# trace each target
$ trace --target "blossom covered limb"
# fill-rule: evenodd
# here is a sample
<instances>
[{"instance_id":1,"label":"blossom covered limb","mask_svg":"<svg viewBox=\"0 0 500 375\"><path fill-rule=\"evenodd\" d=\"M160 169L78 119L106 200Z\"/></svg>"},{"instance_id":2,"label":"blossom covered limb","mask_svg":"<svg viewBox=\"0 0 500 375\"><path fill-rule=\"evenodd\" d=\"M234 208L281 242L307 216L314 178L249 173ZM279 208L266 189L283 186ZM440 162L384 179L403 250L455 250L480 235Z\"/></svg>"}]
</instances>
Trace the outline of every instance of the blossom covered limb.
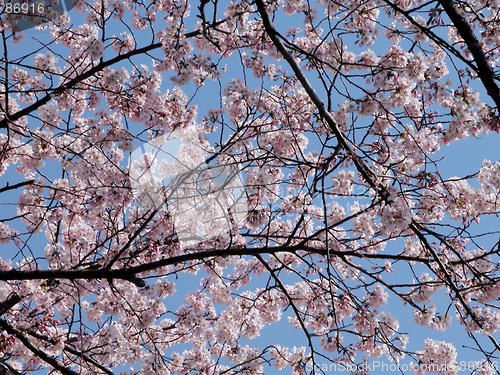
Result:
<instances>
[{"instance_id":1,"label":"blossom covered limb","mask_svg":"<svg viewBox=\"0 0 500 375\"><path fill-rule=\"evenodd\" d=\"M463 39L472 55L477 66L476 71L484 86L488 94L493 100L495 103L497 108L500 108L500 89L497 83L497 78L495 75L491 65L486 56L480 43L474 34L474 32L464 17L458 12L454 3L452 0L439 0L439 2L451 20L453 25L457 30L459 34Z\"/></svg>"},{"instance_id":2,"label":"blossom covered limb","mask_svg":"<svg viewBox=\"0 0 500 375\"><path fill-rule=\"evenodd\" d=\"M325 108L322 102L315 92L311 85L296 62L284 46L279 38L275 29L271 22L263 0L256 0L256 3L262 18L267 33L279 51L292 68L296 76L315 105L320 113L336 136L339 142L352 159L358 170L371 185L377 192L380 189L376 185L371 177L372 173L351 149L344 135L339 128L338 125L331 115ZM385 200L387 198L383 189L381 195Z\"/></svg>"},{"instance_id":3,"label":"blossom covered limb","mask_svg":"<svg viewBox=\"0 0 500 375\"><path fill-rule=\"evenodd\" d=\"M205 251L200 251L156 261L141 265L122 268L115 268L111 269L90 267L86 269L62 270L34 270L32 271L15 269L0 271L0 280L6 281L11 280L34 280L57 279L77 280L78 279L102 279L109 280L118 279L128 281L142 287L144 282L137 275L142 273L156 270L166 266L181 264L188 262L215 257L244 256L255 256L262 254L291 253L303 252L309 254L327 255L343 257L356 257L366 259L386 259L417 262L425 264L429 262L428 258L409 257L404 255L378 254L363 254L356 251L341 251L327 250L299 244L293 245L271 247L267 249L263 248L255 249L240 249L236 248L228 249L213 249Z\"/></svg>"},{"instance_id":4,"label":"blossom covered limb","mask_svg":"<svg viewBox=\"0 0 500 375\"><path fill-rule=\"evenodd\" d=\"M40 358L55 369L66 375L77 375L78 373L60 364L58 360L45 353L39 348L32 344L25 334L13 327L7 322L3 319L0 318L0 327L8 333L15 336L18 340L22 342L24 346L30 350L34 355Z\"/></svg>"}]
</instances>

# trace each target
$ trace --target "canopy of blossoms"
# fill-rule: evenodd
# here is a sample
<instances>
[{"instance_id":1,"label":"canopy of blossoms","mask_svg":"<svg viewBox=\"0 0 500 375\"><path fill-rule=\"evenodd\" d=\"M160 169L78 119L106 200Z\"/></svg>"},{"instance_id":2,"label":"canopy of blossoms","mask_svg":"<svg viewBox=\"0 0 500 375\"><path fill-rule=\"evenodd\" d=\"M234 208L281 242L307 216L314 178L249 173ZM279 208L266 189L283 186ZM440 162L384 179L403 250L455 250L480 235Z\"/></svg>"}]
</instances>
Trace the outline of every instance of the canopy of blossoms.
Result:
<instances>
[{"instance_id":1,"label":"canopy of blossoms","mask_svg":"<svg viewBox=\"0 0 500 375\"><path fill-rule=\"evenodd\" d=\"M499 225L500 161L486 160L471 174L448 177L442 157L453 143L469 138L497 137L500 127L500 2L496 0L337 0L79 0L66 4L67 13L59 10L59 2L25 0L30 7L14 6L15 1L0 0L0 369L15 374L42 373L79 375L226 374L321 374L338 365L355 373L380 373L366 365L374 357L396 365L402 373L497 374L500 284ZM463 366L457 353L463 343L474 354L474 366ZM469 341L458 344L436 335L440 332L463 332ZM412 339L414 323L426 327L427 339Z\"/></svg>"}]
</instances>

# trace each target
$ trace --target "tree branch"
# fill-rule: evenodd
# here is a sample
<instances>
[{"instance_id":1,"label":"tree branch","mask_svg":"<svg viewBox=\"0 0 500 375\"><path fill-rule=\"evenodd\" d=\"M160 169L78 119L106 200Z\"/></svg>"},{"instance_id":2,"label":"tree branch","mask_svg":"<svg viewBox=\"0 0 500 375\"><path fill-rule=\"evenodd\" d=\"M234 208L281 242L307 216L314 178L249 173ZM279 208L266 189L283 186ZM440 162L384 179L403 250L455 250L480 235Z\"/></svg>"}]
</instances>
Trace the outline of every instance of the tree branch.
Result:
<instances>
[{"instance_id":1,"label":"tree branch","mask_svg":"<svg viewBox=\"0 0 500 375\"><path fill-rule=\"evenodd\" d=\"M21 301L21 297L16 293L14 292L9 295L9 296L4 302L0 303L0 316L4 314L8 311L19 302Z\"/></svg>"},{"instance_id":2,"label":"tree branch","mask_svg":"<svg viewBox=\"0 0 500 375\"><path fill-rule=\"evenodd\" d=\"M114 58L107 61L100 62L99 64L78 76L61 85L31 105L11 115L5 112L5 118L0 123L0 128L8 128L9 123L16 121L23 117L28 115L43 105L49 102L51 98L68 90L74 89L77 84L90 77L107 67L115 64L119 62L130 58L162 47L162 43L155 43L148 46L130 51L127 53L119 55ZM184 34L186 38L191 38L201 34L202 32L197 30L189 33ZM211 26L216 26L226 21L226 19L224 19Z\"/></svg>"},{"instance_id":3,"label":"tree branch","mask_svg":"<svg viewBox=\"0 0 500 375\"><path fill-rule=\"evenodd\" d=\"M83 359L88 362L97 367L104 372L109 375L113 375L115 374L100 363L79 351L76 350L65 344L64 350L74 355ZM26 332L31 336L37 339L46 341L52 344L57 344L56 340L52 339L48 337L37 333L31 332Z\"/></svg>"},{"instance_id":4,"label":"tree branch","mask_svg":"<svg viewBox=\"0 0 500 375\"><path fill-rule=\"evenodd\" d=\"M36 181L34 180L29 180L13 185L9 185L9 183L8 182L4 188L0 188L0 193L2 193L6 191L16 189L23 186L32 184Z\"/></svg>"},{"instance_id":5,"label":"tree branch","mask_svg":"<svg viewBox=\"0 0 500 375\"><path fill-rule=\"evenodd\" d=\"M295 253L298 251L305 251L311 254L316 254L322 256L353 256L358 258L373 259L385 259L410 261L422 263L429 263L430 259L412 257L401 255L379 254L363 254L353 251L338 251L312 248L302 244L292 246L282 246L262 248L245 248L217 249L190 253L132 267L121 269L91 269L69 270L62 269L58 270L46 270L24 271L13 270L9 271L0 271L0 281L19 280L56 279L78 280L76 279L122 279L133 283L140 287L145 285L144 281L136 276L137 274L150 271L167 266L195 260L200 260L212 257L223 256L256 256L260 254L274 254L281 252Z\"/></svg>"},{"instance_id":6,"label":"tree branch","mask_svg":"<svg viewBox=\"0 0 500 375\"><path fill-rule=\"evenodd\" d=\"M0 327L4 330L9 334L14 336L23 343L24 346L28 349L35 355L63 374L66 375L79 375L78 373L60 364L58 360L50 356L40 349L34 346L31 342L22 332L17 329L13 327L3 319L0 319Z\"/></svg>"},{"instance_id":7,"label":"tree branch","mask_svg":"<svg viewBox=\"0 0 500 375\"><path fill-rule=\"evenodd\" d=\"M488 94L493 100L498 110L500 111L500 89L496 82L495 76L492 68L481 46L468 22L460 15L455 6L453 0L437 0L440 3L460 35L466 44L476 63L477 67L476 71Z\"/></svg>"},{"instance_id":8,"label":"tree branch","mask_svg":"<svg viewBox=\"0 0 500 375\"><path fill-rule=\"evenodd\" d=\"M326 122L331 130L335 135L339 143L351 158L357 169L368 184L383 198L386 203L389 203L388 195L384 188L380 187L374 182L373 173L362 161L356 153L351 148L348 140L340 129L333 117L326 109L310 83L293 57L283 44L270 18L263 0L256 0L256 4L264 25L265 31L275 46L278 51L289 64L308 95L317 108L320 115Z\"/></svg>"}]
</instances>

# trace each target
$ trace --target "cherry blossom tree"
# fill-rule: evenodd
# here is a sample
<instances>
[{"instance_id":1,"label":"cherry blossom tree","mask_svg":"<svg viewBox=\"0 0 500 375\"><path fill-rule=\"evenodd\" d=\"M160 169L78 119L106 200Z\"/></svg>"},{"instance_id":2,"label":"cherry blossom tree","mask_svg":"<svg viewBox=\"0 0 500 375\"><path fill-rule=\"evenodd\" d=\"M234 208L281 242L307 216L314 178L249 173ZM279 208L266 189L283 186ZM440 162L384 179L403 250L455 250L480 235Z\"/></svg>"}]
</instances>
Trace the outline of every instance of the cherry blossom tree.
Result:
<instances>
[{"instance_id":1,"label":"cherry blossom tree","mask_svg":"<svg viewBox=\"0 0 500 375\"><path fill-rule=\"evenodd\" d=\"M356 373L378 373L366 365L371 358L383 359L404 373L497 374L500 283L498 212L500 162L485 160L473 174L446 178L441 156L452 143L468 138L494 137L500 130L499 112L500 2L493 0L357 0L353 2L288 0L101 0L72 2L73 11L54 13L21 31L11 2L1 0L0 119L0 245L0 372L18 375L42 371L58 374L207 374L326 373L337 365ZM436 338L434 331L463 331L477 363L461 369L457 343ZM264 335L278 326L302 337L288 342ZM431 330L427 339L414 342L409 328L412 321ZM181 144L173 153L171 139Z\"/></svg>"}]
</instances>

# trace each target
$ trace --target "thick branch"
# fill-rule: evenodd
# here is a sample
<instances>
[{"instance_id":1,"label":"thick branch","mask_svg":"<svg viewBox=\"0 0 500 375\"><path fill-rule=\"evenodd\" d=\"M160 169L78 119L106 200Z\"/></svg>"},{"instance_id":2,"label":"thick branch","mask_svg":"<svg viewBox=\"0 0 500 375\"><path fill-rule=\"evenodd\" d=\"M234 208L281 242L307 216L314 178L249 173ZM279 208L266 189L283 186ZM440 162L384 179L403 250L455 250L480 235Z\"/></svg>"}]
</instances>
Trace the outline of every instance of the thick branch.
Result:
<instances>
[{"instance_id":1,"label":"thick branch","mask_svg":"<svg viewBox=\"0 0 500 375\"><path fill-rule=\"evenodd\" d=\"M97 367L107 374L110 375L114 375L114 373L108 369L103 365L92 358L84 354L80 351L75 350L66 344L64 350L78 357L83 359L88 362ZM37 339L46 341L52 344L57 344L57 341L46 336L37 333L31 332L27 332L27 334Z\"/></svg>"},{"instance_id":2,"label":"thick branch","mask_svg":"<svg viewBox=\"0 0 500 375\"><path fill-rule=\"evenodd\" d=\"M40 349L35 346L31 342L22 332L17 329L13 327L3 319L0 319L0 328L1 328L11 335L13 335L22 342L24 346L28 349L35 355L60 372L65 375L79 375L78 373L60 364L58 360L50 356Z\"/></svg>"},{"instance_id":3,"label":"thick branch","mask_svg":"<svg viewBox=\"0 0 500 375\"><path fill-rule=\"evenodd\" d=\"M51 98L73 88L79 83L107 67L136 55L148 52L161 47L162 43L156 43L142 48L133 50L125 54L119 55L112 59L107 61L103 61L94 67L63 84L52 91L31 105L11 115L6 114L6 118L0 122L0 128L7 128L9 123L14 122L23 117L28 115L42 106L49 102Z\"/></svg>"},{"instance_id":4,"label":"thick branch","mask_svg":"<svg viewBox=\"0 0 500 375\"><path fill-rule=\"evenodd\" d=\"M33 184L35 180L29 180L13 185L9 185L9 183L8 182L4 188L0 188L0 193L2 193L6 191L16 189L20 187L28 185Z\"/></svg>"},{"instance_id":5,"label":"thick branch","mask_svg":"<svg viewBox=\"0 0 500 375\"><path fill-rule=\"evenodd\" d=\"M279 52L289 64L308 95L317 108L320 115L326 122L331 130L335 135L339 143L352 159L357 169L365 180L384 200L387 204L389 201L386 191L375 183L375 177L370 169L361 161L359 157L350 146L347 138L346 138L331 114L326 109L310 83L293 57L283 44L270 18L263 0L256 0L256 4L264 25L267 34Z\"/></svg>"},{"instance_id":6,"label":"thick branch","mask_svg":"<svg viewBox=\"0 0 500 375\"><path fill-rule=\"evenodd\" d=\"M368 259L385 259L420 262L421 263L429 263L430 259L412 257L401 255L379 254L363 254L353 251L337 251L311 248L304 245L295 245L295 246L259 248L227 249L219 249L204 251L190 253L136 266L123 269L101 269L61 270L9 271L0 271L0 281L16 280L59 279L75 280L80 279L120 279L129 281L139 286L144 286L144 281L138 278L137 274L150 271L167 266L195 260L200 260L220 256L255 256L261 254L275 254L279 252L295 253L298 251L305 251L311 254L316 254L322 256L336 256L343 257L350 256Z\"/></svg>"},{"instance_id":7,"label":"thick branch","mask_svg":"<svg viewBox=\"0 0 500 375\"><path fill-rule=\"evenodd\" d=\"M7 363L3 362L2 363L0 366L0 375L23 375L10 367Z\"/></svg>"},{"instance_id":8,"label":"thick branch","mask_svg":"<svg viewBox=\"0 0 500 375\"><path fill-rule=\"evenodd\" d=\"M21 301L21 297L16 293L14 292L9 295L9 296L4 302L0 303L0 316L7 312L19 302Z\"/></svg>"},{"instance_id":9,"label":"thick branch","mask_svg":"<svg viewBox=\"0 0 500 375\"><path fill-rule=\"evenodd\" d=\"M475 61L477 66L477 73L485 88L488 94L494 101L497 108L500 112L500 89L496 82L495 76L492 68L481 46L468 22L460 15L455 6L453 0L438 0L467 46Z\"/></svg>"}]
</instances>

